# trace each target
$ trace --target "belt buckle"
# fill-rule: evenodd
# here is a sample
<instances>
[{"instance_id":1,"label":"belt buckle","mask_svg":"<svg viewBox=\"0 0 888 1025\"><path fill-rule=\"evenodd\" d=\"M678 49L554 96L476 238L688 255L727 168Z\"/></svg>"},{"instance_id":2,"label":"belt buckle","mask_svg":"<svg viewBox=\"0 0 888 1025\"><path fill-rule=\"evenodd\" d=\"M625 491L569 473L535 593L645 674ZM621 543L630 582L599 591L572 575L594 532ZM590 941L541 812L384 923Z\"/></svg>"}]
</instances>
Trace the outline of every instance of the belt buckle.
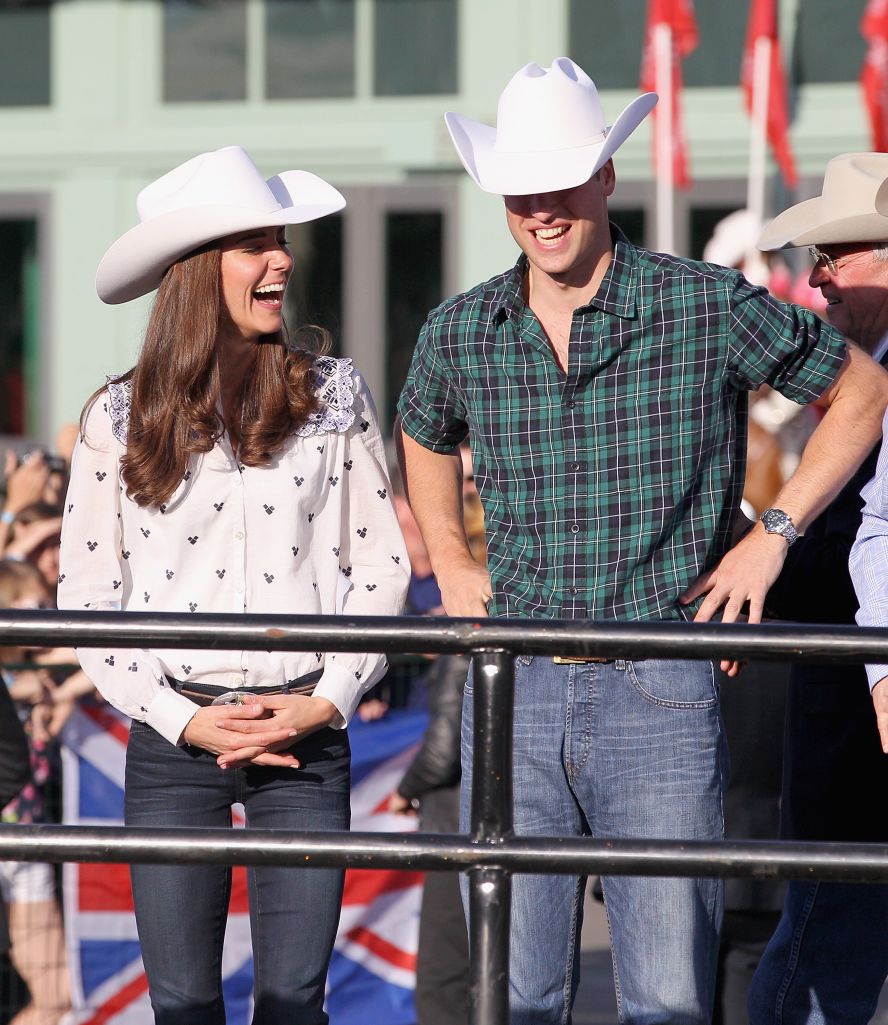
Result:
<instances>
[{"instance_id":1,"label":"belt buckle","mask_svg":"<svg viewBox=\"0 0 888 1025\"><path fill-rule=\"evenodd\" d=\"M228 691L219 695L211 701L211 705L244 705L244 696L242 691Z\"/></svg>"}]
</instances>

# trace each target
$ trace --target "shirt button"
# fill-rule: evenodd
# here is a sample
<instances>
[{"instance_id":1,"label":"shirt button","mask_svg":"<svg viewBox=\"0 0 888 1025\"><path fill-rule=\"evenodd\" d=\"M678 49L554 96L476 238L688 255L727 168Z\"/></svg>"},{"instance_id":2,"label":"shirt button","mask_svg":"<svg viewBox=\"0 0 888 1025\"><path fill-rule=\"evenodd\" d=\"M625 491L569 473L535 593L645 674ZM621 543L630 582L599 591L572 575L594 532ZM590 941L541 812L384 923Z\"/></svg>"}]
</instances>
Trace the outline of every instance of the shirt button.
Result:
<instances>
[{"instance_id":1,"label":"shirt button","mask_svg":"<svg viewBox=\"0 0 888 1025\"><path fill-rule=\"evenodd\" d=\"M575 597L579 592L579 588L575 587L571 587L568 592Z\"/></svg>"},{"instance_id":2,"label":"shirt button","mask_svg":"<svg viewBox=\"0 0 888 1025\"><path fill-rule=\"evenodd\" d=\"M576 402L572 400L571 400L566 403L566 405L568 409L572 409L576 407Z\"/></svg>"},{"instance_id":3,"label":"shirt button","mask_svg":"<svg viewBox=\"0 0 888 1025\"><path fill-rule=\"evenodd\" d=\"M232 675L230 678L230 685L233 687L240 687L243 682L243 677L236 675Z\"/></svg>"},{"instance_id":4,"label":"shirt button","mask_svg":"<svg viewBox=\"0 0 888 1025\"><path fill-rule=\"evenodd\" d=\"M238 531L234 533L234 539L239 541L243 540L245 535L242 531Z\"/></svg>"},{"instance_id":5,"label":"shirt button","mask_svg":"<svg viewBox=\"0 0 888 1025\"><path fill-rule=\"evenodd\" d=\"M581 466L580 462L574 462L570 464L569 468L572 472L576 472L580 470Z\"/></svg>"},{"instance_id":6,"label":"shirt button","mask_svg":"<svg viewBox=\"0 0 888 1025\"><path fill-rule=\"evenodd\" d=\"M577 524L575 523L571 525L570 530L571 533L575 534L579 533L581 527Z\"/></svg>"}]
</instances>

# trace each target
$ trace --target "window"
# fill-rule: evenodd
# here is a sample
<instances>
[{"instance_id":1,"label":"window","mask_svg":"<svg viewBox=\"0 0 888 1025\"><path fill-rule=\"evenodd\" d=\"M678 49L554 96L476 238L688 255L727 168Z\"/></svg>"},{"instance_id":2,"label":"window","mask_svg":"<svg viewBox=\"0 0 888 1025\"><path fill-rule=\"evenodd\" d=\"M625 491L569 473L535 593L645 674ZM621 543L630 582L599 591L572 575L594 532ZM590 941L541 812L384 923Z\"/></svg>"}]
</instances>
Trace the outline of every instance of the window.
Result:
<instances>
[{"instance_id":1,"label":"window","mask_svg":"<svg viewBox=\"0 0 888 1025\"><path fill-rule=\"evenodd\" d=\"M47 106L51 101L50 52L50 24L53 0L6 0L0 7L0 106Z\"/></svg>"},{"instance_id":2,"label":"window","mask_svg":"<svg viewBox=\"0 0 888 1025\"><path fill-rule=\"evenodd\" d=\"M852 82L858 79L867 46L859 28L866 0L844 0L839 5L832 0L806 0L799 7L796 39L792 68L793 78L800 83Z\"/></svg>"},{"instance_id":3,"label":"window","mask_svg":"<svg viewBox=\"0 0 888 1025\"><path fill-rule=\"evenodd\" d=\"M570 0L570 54L590 76L599 88L638 88L647 15L647 0L622 0L618 3L591 3L587 0ZM736 86L739 82L748 3L696 3L695 10L700 43L683 63L683 79L687 86ZM835 0L822 0L827 4Z\"/></svg>"},{"instance_id":4,"label":"window","mask_svg":"<svg viewBox=\"0 0 888 1025\"><path fill-rule=\"evenodd\" d=\"M163 97L166 102L220 102L355 97L365 95L398 96L452 93L457 87L458 0L206 0L163 0Z\"/></svg>"},{"instance_id":5,"label":"window","mask_svg":"<svg viewBox=\"0 0 888 1025\"><path fill-rule=\"evenodd\" d=\"M342 350L343 268L343 216L336 214L303 224L287 226L287 239L294 262L294 268L286 294L285 321L298 345L298 329L307 325L315 325L329 331L332 339L331 355L339 355Z\"/></svg>"},{"instance_id":6,"label":"window","mask_svg":"<svg viewBox=\"0 0 888 1025\"><path fill-rule=\"evenodd\" d=\"M388 348L386 363L386 394L388 405L389 423L393 422L397 400L405 380L419 332L429 312L441 302L443 287L443 243L444 220L441 212L389 212L386 216L385 336Z\"/></svg>"},{"instance_id":7,"label":"window","mask_svg":"<svg viewBox=\"0 0 888 1025\"><path fill-rule=\"evenodd\" d=\"M163 13L164 78L163 95L166 102L227 101L245 100L246 96L246 4L241 0L164 0Z\"/></svg>"},{"instance_id":8,"label":"window","mask_svg":"<svg viewBox=\"0 0 888 1025\"><path fill-rule=\"evenodd\" d=\"M288 99L351 96L355 94L355 0L266 0L266 96L271 99L283 98Z\"/></svg>"},{"instance_id":9,"label":"window","mask_svg":"<svg viewBox=\"0 0 888 1025\"><path fill-rule=\"evenodd\" d=\"M621 208L615 205L610 205L611 220L618 225L630 242L638 246L645 246L646 216L643 208Z\"/></svg>"},{"instance_id":10,"label":"window","mask_svg":"<svg viewBox=\"0 0 888 1025\"><path fill-rule=\"evenodd\" d=\"M455 0L374 0L374 93L380 96L455 93L457 89L457 12Z\"/></svg>"},{"instance_id":11,"label":"window","mask_svg":"<svg viewBox=\"0 0 888 1025\"><path fill-rule=\"evenodd\" d=\"M706 246L712 237L719 222L736 210L742 208L742 204L726 207L695 207L690 210L689 224L690 234L688 254L691 259L701 260Z\"/></svg>"},{"instance_id":12,"label":"window","mask_svg":"<svg viewBox=\"0 0 888 1025\"><path fill-rule=\"evenodd\" d=\"M34 387L37 370L39 291L39 274L36 263L36 247L37 227L34 220L0 220L0 434L22 435L34 426L29 422L26 396L39 393Z\"/></svg>"}]
</instances>

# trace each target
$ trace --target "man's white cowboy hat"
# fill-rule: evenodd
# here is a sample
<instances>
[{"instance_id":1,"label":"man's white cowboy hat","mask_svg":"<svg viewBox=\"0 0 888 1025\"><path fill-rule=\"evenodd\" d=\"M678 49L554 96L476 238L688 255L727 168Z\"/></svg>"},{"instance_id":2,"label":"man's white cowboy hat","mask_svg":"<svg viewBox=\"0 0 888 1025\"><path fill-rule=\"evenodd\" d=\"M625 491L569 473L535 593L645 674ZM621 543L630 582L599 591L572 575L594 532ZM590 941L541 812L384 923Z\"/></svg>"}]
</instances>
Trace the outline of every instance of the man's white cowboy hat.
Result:
<instances>
[{"instance_id":1,"label":"man's white cowboy hat","mask_svg":"<svg viewBox=\"0 0 888 1025\"><path fill-rule=\"evenodd\" d=\"M548 69L531 62L516 73L500 95L495 128L449 111L444 118L460 159L473 180L486 192L504 195L524 195L557 191L585 183L604 165L656 104L658 95L649 92L634 99L609 127L606 123L596 88L586 73L569 58L560 57Z\"/></svg>"},{"instance_id":2,"label":"man's white cowboy hat","mask_svg":"<svg viewBox=\"0 0 888 1025\"><path fill-rule=\"evenodd\" d=\"M888 153L851 153L835 157L827 164L821 195L792 206L767 224L758 239L758 248L767 251L803 246L888 240Z\"/></svg>"},{"instance_id":3,"label":"man's white cowboy hat","mask_svg":"<svg viewBox=\"0 0 888 1025\"><path fill-rule=\"evenodd\" d=\"M124 303L157 288L168 267L182 256L215 239L250 229L308 222L344 208L346 199L333 187L313 173L292 169L265 180L248 154L241 147L231 146L199 155L183 163L144 188L136 198L140 223L120 237L107 251L99 264L95 284L99 297L108 304Z\"/></svg>"}]
</instances>

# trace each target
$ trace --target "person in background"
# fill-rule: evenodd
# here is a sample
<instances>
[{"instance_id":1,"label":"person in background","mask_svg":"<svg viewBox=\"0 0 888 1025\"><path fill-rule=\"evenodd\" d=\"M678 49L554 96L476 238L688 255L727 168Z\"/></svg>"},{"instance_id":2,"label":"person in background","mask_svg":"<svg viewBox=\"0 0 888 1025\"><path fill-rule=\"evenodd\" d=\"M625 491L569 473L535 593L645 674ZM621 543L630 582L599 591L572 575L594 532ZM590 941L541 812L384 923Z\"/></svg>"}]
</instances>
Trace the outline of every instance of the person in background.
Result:
<instances>
[{"instance_id":1,"label":"person in background","mask_svg":"<svg viewBox=\"0 0 888 1025\"><path fill-rule=\"evenodd\" d=\"M461 775L460 733L464 687L471 660L463 655L445 655L435 658L424 682L428 698L429 724L418 751L389 802L389 811L402 814L419 813L421 830L436 833L456 833L459 828L459 787ZM419 1025L464 1025L468 1014L469 968L466 921L461 907L457 874L440 872L425 875L421 910L417 965L416 1006ZM469 547L481 566L485 564L486 554L483 514L475 485L470 449L464 444L460 449L463 473L463 517Z\"/></svg>"},{"instance_id":2,"label":"person in background","mask_svg":"<svg viewBox=\"0 0 888 1025\"><path fill-rule=\"evenodd\" d=\"M803 528L835 494L875 441L888 397L888 374L809 312L777 301L737 273L635 248L608 218L608 202L617 185L612 156L656 103L651 94L636 99L608 125L593 82L572 60L559 57L549 69L530 63L512 78L500 98L495 128L450 112L445 119L467 172L483 190L504 196L506 222L522 253L515 267L434 310L423 328L399 404L409 496L449 615L628 620L736 619L748 600L751 621L759 621L766 592L783 565L792 531ZM515 834L715 840L723 836L722 797L726 755L712 665L694 660L564 656L517 661L513 720ZM621 1019L625 1023L708 1023L712 1005L723 888L716 879L603 878ZM515 875L510 936L510 1000L512 1025L567 1022L578 978L577 950L585 880L576 877ZM745 458L746 393L767 382L800 403L818 400L829 408L769 514L735 544ZM458 446L468 435L487 528L489 573L471 555L462 521ZM470 676L464 701L462 822L468 824L473 722Z\"/></svg>"},{"instance_id":3,"label":"person in background","mask_svg":"<svg viewBox=\"0 0 888 1025\"><path fill-rule=\"evenodd\" d=\"M793 880L789 883L782 916L750 986L749 1014L752 1025L864 1025L873 1016L888 969L888 886ZM876 720L862 665L805 663L793 664L787 705L782 813L783 837L794 840L888 842L888 804L871 797L888 789L888 757L881 750ZM764 250L809 246L814 262L809 284L823 292L829 323L884 365L888 365L888 211L878 199L888 186L888 153L858 153L836 156L826 166L821 195L785 210L764 228L759 243ZM873 599L884 579L885 563L879 561L878 521L884 465L864 491L869 503L865 515L860 491L876 470L877 448L873 449L843 490L790 548L781 575L769 591L766 604L772 615L798 622L851 624L855 621L885 624ZM861 534L849 573L848 560L859 527ZM863 586L859 612L853 584Z\"/></svg>"},{"instance_id":4,"label":"person in background","mask_svg":"<svg viewBox=\"0 0 888 1025\"><path fill-rule=\"evenodd\" d=\"M0 862L0 888L8 915L12 964L28 987L30 1001L14 1017L9 1025L56 1025L71 1006L63 927L53 866L44 862ZM20 793L2 808L3 822L31 824L44 821L45 792L52 773L51 746L63 721L53 700L54 684L46 669L14 670L0 667L4 692L13 700L27 727L30 775ZM0 607L14 609L45 608L52 603L50 594L38 570L29 563L4 561L0 563ZM3 666L24 662L28 654L23 649L7 647L0 651Z\"/></svg>"},{"instance_id":5,"label":"person in background","mask_svg":"<svg viewBox=\"0 0 888 1025\"><path fill-rule=\"evenodd\" d=\"M0 516L0 557L6 556L17 519L24 509L46 500L47 492L51 487L52 471L42 450L36 449L26 454L19 462L19 457L11 450L6 452L4 465L5 485L5 493ZM23 557L20 553L15 557Z\"/></svg>"},{"instance_id":6,"label":"person in background","mask_svg":"<svg viewBox=\"0 0 888 1025\"><path fill-rule=\"evenodd\" d=\"M408 573L407 556L394 513L373 401L352 364L288 342L282 317L283 297L293 266L284 227L329 215L345 205L333 186L304 170L284 171L266 181L244 149L234 146L198 155L149 184L138 196L139 223L108 248L95 282L102 301L121 304L158 289L135 368L99 389L84 409L65 507L58 605L65 609L222 613L396 615L402 607ZM243 803L248 829L345 830L349 825L350 748L346 727L362 694L386 671L385 657L373 653L80 649L82 666L109 702L133 719L125 764L125 821L128 826L229 827L232 804ZM232 871L224 865L132 865L131 876L137 926L155 1020L161 1025L225 1025L220 966ZM254 969L254 1025L326 1025L325 982L339 918L344 870L259 866L248 869Z\"/></svg>"},{"instance_id":7,"label":"person in background","mask_svg":"<svg viewBox=\"0 0 888 1025\"><path fill-rule=\"evenodd\" d=\"M725 839L775 839L779 834L779 807L782 765L783 710L788 679L788 665L777 662L751 662L737 679L719 673L719 701L730 757L730 770L724 796ZM785 886L781 880L729 879L725 880L725 909L719 949L713 1025L747 1025L747 994L755 969L780 916ZM747 447L747 466L742 509L753 521L773 503L784 481L779 423L809 411L766 386L750 396ZM749 282L767 287L776 298L785 298L791 280L782 261L771 261L755 247L762 226L750 210L738 210L719 221L703 252L703 261L738 269ZM767 407L782 415L771 418L756 414Z\"/></svg>"},{"instance_id":8,"label":"person in background","mask_svg":"<svg viewBox=\"0 0 888 1025\"><path fill-rule=\"evenodd\" d=\"M16 708L4 684L0 688L0 808L6 807L30 781L30 759L27 738ZM6 906L7 902L3 899L0 903L0 955L8 954L11 944Z\"/></svg>"}]
</instances>

